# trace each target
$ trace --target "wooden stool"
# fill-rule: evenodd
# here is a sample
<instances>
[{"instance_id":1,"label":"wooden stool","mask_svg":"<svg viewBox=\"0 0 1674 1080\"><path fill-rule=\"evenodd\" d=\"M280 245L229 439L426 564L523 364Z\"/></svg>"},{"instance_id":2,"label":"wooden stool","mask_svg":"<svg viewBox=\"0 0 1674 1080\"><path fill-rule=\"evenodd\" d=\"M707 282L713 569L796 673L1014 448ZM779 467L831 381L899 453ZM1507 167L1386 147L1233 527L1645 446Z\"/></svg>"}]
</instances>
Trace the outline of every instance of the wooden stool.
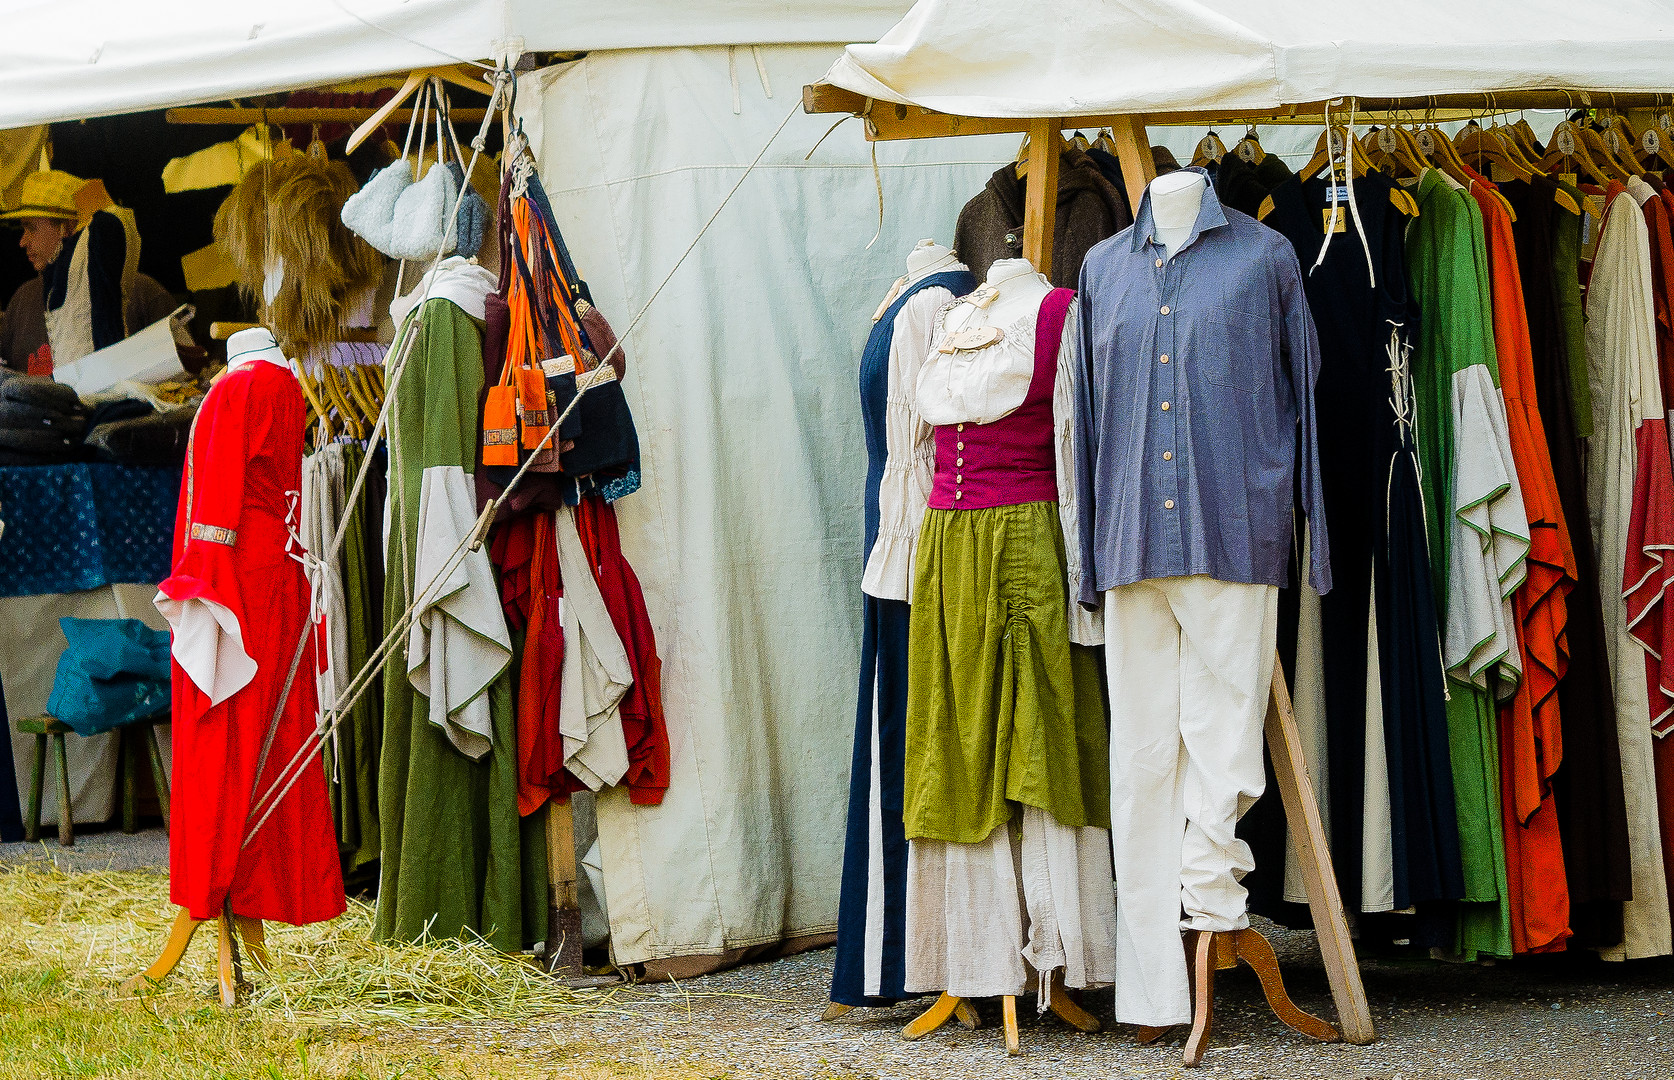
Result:
<instances>
[{"instance_id":1,"label":"wooden stool","mask_svg":"<svg viewBox=\"0 0 1674 1080\"><path fill-rule=\"evenodd\" d=\"M58 802L58 841L61 846L73 846L74 840L69 776L65 738L75 730L53 717L45 715L18 720L17 727L20 732L37 736L25 837L30 842L38 840L49 742L57 780ZM165 826L169 823L169 791L167 775L163 765L155 725L167 721L164 714L117 728L122 765L120 771L122 828L125 833L137 832L137 792L140 756L148 749L151 768ZM141 746L142 736L147 746Z\"/></svg>"}]
</instances>

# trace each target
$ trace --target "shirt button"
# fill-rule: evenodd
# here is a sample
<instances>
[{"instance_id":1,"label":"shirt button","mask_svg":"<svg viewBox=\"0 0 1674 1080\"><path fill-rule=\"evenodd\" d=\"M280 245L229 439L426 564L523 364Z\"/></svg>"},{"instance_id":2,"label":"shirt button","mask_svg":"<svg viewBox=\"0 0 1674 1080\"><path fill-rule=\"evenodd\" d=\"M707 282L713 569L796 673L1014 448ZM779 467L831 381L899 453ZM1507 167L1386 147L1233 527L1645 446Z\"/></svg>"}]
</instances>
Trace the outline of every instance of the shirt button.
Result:
<instances>
[{"instance_id":1,"label":"shirt button","mask_svg":"<svg viewBox=\"0 0 1674 1080\"><path fill-rule=\"evenodd\" d=\"M1161 403L1161 409L1164 411L1168 411L1170 408L1170 403L1166 401Z\"/></svg>"},{"instance_id":2,"label":"shirt button","mask_svg":"<svg viewBox=\"0 0 1674 1080\"><path fill-rule=\"evenodd\" d=\"M1165 501L1165 508L1172 510L1175 505L1174 501L1170 499Z\"/></svg>"},{"instance_id":3,"label":"shirt button","mask_svg":"<svg viewBox=\"0 0 1674 1080\"><path fill-rule=\"evenodd\" d=\"M1172 452L1165 451L1162 456L1165 461L1172 460Z\"/></svg>"},{"instance_id":4,"label":"shirt button","mask_svg":"<svg viewBox=\"0 0 1674 1080\"><path fill-rule=\"evenodd\" d=\"M1170 363L1170 357L1166 354L1160 355L1160 363L1165 364Z\"/></svg>"},{"instance_id":5,"label":"shirt button","mask_svg":"<svg viewBox=\"0 0 1674 1080\"><path fill-rule=\"evenodd\" d=\"M962 441L956 442L956 449L962 451L966 445Z\"/></svg>"},{"instance_id":6,"label":"shirt button","mask_svg":"<svg viewBox=\"0 0 1674 1080\"><path fill-rule=\"evenodd\" d=\"M1160 313L1165 316L1170 313L1170 308L1166 305L1161 307Z\"/></svg>"},{"instance_id":7,"label":"shirt button","mask_svg":"<svg viewBox=\"0 0 1674 1080\"><path fill-rule=\"evenodd\" d=\"M1163 260L1159 258L1155 260L1155 267L1160 268L1163 264Z\"/></svg>"},{"instance_id":8,"label":"shirt button","mask_svg":"<svg viewBox=\"0 0 1674 1080\"><path fill-rule=\"evenodd\" d=\"M963 463L962 457L956 459L956 467L962 467Z\"/></svg>"},{"instance_id":9,"label":"shirt button","mask_svg":"<svg viewBox=\"0 0 1674 1080\"><path fill-rule=\"evenodd\" d=\"M956 491L955 496L956 501L962 500L963 495L962 491Z\"/></svg>"},{"instance_id":10,"label":"shirt button","mask_svg":"<svg viewBox=\"0 0 1674 1080\"><path fill-rule=\"evenodd\" d=\"M964 428L964 423L959 423L956 430L962 432Z\"/></svg>"},{"instance_id":11,"label":"shirt button","mask_svg":"<svg viewBox=\"0 0 1674 1080\"><path fill-rule=\"evenodd\" d=\"M956 483L962 483L962 474L956 474Z\"/></svg>"}]
</instances>

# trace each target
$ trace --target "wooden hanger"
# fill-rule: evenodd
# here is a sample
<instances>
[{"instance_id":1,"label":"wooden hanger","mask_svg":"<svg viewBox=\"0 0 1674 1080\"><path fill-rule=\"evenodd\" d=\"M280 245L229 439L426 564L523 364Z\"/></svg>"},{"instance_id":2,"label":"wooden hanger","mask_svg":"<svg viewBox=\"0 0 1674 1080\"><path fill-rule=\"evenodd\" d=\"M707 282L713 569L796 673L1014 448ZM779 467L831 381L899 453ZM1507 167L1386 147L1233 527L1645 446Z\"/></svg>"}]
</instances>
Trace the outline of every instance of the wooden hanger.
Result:
<instances>
[{"instance_id":1,"label":"wooden hanger","mask_svg":"<svg viewBox=\"0 0 1674 1080\"><path fill-rule=\"evenodd\" d=\"M1196 144L1190 164L1194 166L1204 167L1211 163L1218 164L1228 151L1225 145L1212 129Z\"/></svg>"},{"instance_id":2,"label":"wooden hanger","mask_svg":"<svg viewBox=\"0 0 1674 1080\"><path fill-rule=\"evenodd\" d=\"M1250 164L1259 165L1264 161L1267 155L1259 140L1259 137L1253 125L1247 127L1245 134L1233 148L1232 152Z\"/></svg>"},{"instance_id":3,"label":"wooden hanger","mask_svg":"<svg viewBox=\"0 0 1674 1080\"><path fill-rule=\"evenodd\" d=\"M491 89L480 80L474 80L462 74L454 67L420 69L412 71L396 94L382 105L350 135L346 147L346 153L352 154L376 129L384 124L389 116L417 91L427 78L433 77L487 96L491 94Z\"/></svg>"},{"instance_id":4,"label":"wooden hanger","mask_svg":"<svg viewBox=\"0 0 1674 1080\"><path fill-rule=\"evenodd\" d=\"M1644 164L1658 168L1674 168L1674 148L1666 134L1657 124L1653 123L1635 132L1619 115L1617 119L1633 140L1635 156Z\"/></svg>"},{"instance_id":5,"label":"wooden hanger","mask_svg":"<svg viewBox=\"0 0 1674 1080\"><path fill-rule=\"evenodd\" d=\"M1573 121L1565 120L1556 126L1548 143L1548 152L1539 163L1542 170L1548 173L1578 173L1587 177L1599 186L1608 186L1610 179L1593 159L1578 127Z\"/></svg>"},{"instance_id":6,"label":"wooden hanger","mask_svg":"<svg viewBox=\"0 0 1674 1080\"><path fill-rule=\"evenodd\" d=\"M1538 158L1538 140L1532 126L1521 116L1515 124L1510 126L1510 132L1521 148L1531 159Z\"/></svg>"},{"instance_id":7,"label":"wooden hanger","mask_svg":"<svg viewBox=\"0 0 1674 1080\"><path fill-rule=\"evenodd\" d=\"M1299 181L1307 181L1330 165L1334 171L1346 166L1346 160L1332 160L1344 157L1348 140L1353 140L1352 132L1344 126L1336 125L1322 132L1316 143L1316 154L1297 174ZM1412 217L1420 215L1417 203L1409 193L1398 187L1391 187L1389 195L1390 203L1402 213ZM1361 144L1356 141L1353 167L1353 178L1365 177L1369 165L1366 156L1362 153ZM1267 196L1257 209L1257 220L1263 220L1276 208L1272 196ZM1335 136L1336 147L1329 147L1327 135ZM1337 154L1330 154L1331 149L1339 150Z\"/></svg>"},{"instance_id":8,"label":"wooden hanger","mask_svg":"<svg viewBox=\"0 0 1674 1080\"><path fill-rule=\"evenodd\" d=\"M1496 125L1485 132L1489 138L1497 140L1508 156L1533 175L1545 175L1540 169L1538 164L1532 161L1523 152L1512 127ZM1563 209L1578 216L1582 213L1580 205L1572 195L1560 186L1553 191L1554 202Z\"/></svg>"},{"instance_id":9,"label":"wooden hanger","mask_svg":"<svg viewBox=\"0 0 1674 1080\"><path fill-rule=\"evenodd\" d=\"M1029 134L1025 134L1021 142L1014 160L1015 175L1020 179L1026 178L1027 173L1030 141Z\"/></svg>"},{"instance_id":10,"label":"wooden hanger","mask_svg":"<svg viewBox=\"0 0 1674 1080\"><path fill-rule=\"evenodd\" d=\"M1452 142L1440 128L1432 123L1421 129L1414 136L1420 151L1434 166L1467 188L1477 184L1477 179L1470 168L1458 154ZM1511 221L1516 221L1515 212L1503 194L1490 186L1483 189L1488 195L1508 216Z\"/></svg>"},{"instance_id":11,"label":"wooden hanger","mask_svg":"<svg viewBox=\"0 0 1674 1080\"><path fill-rule=\"evenodd\" d=\"M1625 184L1633 177L1643 175L1644 171L1637 161L1623 161L1604 139L1604 135L1589 126L1579 126L1580 136L1587 144L1587 151L1592 152L1592 158L1606 172L1614 172L1615 178Z\"/></svg>"},{"instance_id":12,"label":"wooden hanger","mask_svg":"<svg viewBox=\"0 0 1674 1080\"><path fill-rule=\"evenodd\" d=\"M1069 141L1070 146L1079 151L1084 152L1088 150L1091 145L1089 141L1081 131L1077 130L1074 135Z\"/></svg>"}]
</instances>

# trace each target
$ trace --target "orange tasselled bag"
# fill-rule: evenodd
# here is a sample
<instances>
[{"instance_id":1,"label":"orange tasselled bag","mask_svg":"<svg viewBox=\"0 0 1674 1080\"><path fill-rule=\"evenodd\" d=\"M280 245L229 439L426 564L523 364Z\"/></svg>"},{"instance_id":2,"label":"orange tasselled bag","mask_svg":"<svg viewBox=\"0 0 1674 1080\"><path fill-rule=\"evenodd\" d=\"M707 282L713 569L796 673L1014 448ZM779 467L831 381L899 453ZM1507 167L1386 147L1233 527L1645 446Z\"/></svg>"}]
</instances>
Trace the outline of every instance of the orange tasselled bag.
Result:
<instances>
[{"instance_id":1,"label":"orange tasselled bag","mask_svg":"<svg viewBox=\"0 0 1674 1080\"><path fill-rule=\"evenodd\" d=\"M519 284L514 274L508 291L509 332L507 338L507 355L498 384L488 389L484 405L482 458L484 465L516 467L519 463L519 389L511 383L511 375L519 357L527 355L527 304L519 302Z\"/></svg>"}]
</instances>

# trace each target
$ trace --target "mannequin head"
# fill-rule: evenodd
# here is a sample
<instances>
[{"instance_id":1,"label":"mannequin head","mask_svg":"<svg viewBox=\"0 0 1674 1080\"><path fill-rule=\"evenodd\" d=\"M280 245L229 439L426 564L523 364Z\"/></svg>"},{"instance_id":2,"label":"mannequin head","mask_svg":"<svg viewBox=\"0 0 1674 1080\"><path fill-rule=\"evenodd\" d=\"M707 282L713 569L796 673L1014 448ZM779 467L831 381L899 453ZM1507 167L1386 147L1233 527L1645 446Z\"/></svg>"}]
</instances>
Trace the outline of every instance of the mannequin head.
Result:
<instances>
[{"instance_id":1,"label":"mannequin head","mask_svg":"<svg viewBox=\"0 0 1674 1080\"><path fill-rule=\"evenodd\" d=\"M1153 218L1159 229L1189 227L1195 222L1206 182L1204 175L1191 170L1181 170L1160 176L1152 181L1148 189L1151 199Z\"/></svg>"},{"instance_id":2,"label":"mannequin head","mask_svg":"<svg viewBox=\"0 0 1674 1080\"><path fill-rule=\"evenodd\" d=\"M264 360L289 370L289 364L270 331L264 327L258 326L236 332L227 339L228 370Z\"/></svg>"},{"instance_id":3,"label":"mannequin head","mask_svg":"<svg viewBox=\"0 0 1674 1080\"><path fill-rule=\"evenodd\" d=\"M916 279L954 264L954 253L948 248L939 244L933 239L926 238L919 241L907 256L907 272L909 279Z\"/></svg>"}]
</instances>

